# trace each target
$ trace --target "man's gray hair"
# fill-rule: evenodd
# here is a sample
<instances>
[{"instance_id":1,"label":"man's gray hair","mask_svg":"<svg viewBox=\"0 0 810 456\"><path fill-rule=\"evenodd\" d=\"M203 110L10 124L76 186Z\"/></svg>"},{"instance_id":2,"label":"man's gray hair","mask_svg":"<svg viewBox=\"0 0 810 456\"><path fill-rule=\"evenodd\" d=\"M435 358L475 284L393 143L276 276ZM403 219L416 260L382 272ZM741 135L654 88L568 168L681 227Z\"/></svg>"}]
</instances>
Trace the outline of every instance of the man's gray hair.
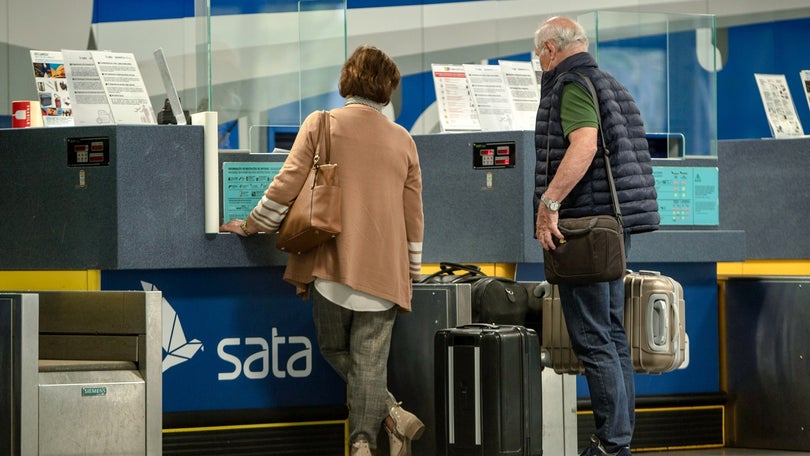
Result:
<instances>
[{"instance_id":1,"label":"man's gray hair","mask_svg":"<svg viewBox=\"0 0 810 456\"><path fill-rule=\"evenodd\" d=\"M586 33L584 29L578 22L571 20L559 21L560 17L556 16L548 19L539 26L535 33L534 40L535 48L539 49L544 41L550 40L555 43L558 51L563 51L570 45L576 43L581 43L588 47L589 41Z\"/></svg>"}]
</instances>

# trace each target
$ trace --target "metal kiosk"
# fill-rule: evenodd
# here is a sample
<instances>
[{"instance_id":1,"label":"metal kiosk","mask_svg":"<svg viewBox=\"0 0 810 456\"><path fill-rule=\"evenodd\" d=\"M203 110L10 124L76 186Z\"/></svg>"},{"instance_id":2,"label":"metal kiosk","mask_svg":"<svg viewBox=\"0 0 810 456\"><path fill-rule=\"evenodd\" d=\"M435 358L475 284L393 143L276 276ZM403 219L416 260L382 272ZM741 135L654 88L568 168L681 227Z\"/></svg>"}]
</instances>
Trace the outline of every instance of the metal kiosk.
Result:
<instances>
[{"instance_id":1,"label":"metal kiosk","mask_svg":"<svg viewBox=\"0 0 810 456\"><path fill-rule=\"evenodd\" d=\"M162 447L161 329L161 292L49 291L0 294L0 312L3 337L0 341L2 375L11 381L2 383L0 402L4 405L0 424L0 432L4 437L0 454L53 455L160 455Z\"/></svg>"}]
</instances>

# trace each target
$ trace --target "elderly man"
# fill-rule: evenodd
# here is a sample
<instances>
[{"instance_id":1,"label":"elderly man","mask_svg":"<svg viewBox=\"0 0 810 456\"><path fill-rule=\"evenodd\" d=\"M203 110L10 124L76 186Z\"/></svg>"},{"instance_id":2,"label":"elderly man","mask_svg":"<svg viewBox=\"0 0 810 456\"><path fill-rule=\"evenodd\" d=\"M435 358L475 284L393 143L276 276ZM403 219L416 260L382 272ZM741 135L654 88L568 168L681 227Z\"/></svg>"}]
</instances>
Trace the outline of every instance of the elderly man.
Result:
<instances>
[{"instance_id":1,"label":"elderly man","mask_svg":"<svg viewBox=\"0 0 810 456\"><path fill-rule=\"evenodd\" d=\"M630 246L630 234L656 230L659 224L658 205L644 125L638 107L629 91L611 75L601 70L588 52L588 39L581 25L568 18L554 17L541 24L535 33L534 46L543 70L541 99L535 128L536 164L535 204L536 216L536 237L544 249L555 249L553 238L562 240L563 236L558 227L558 219L593 215L612 215L614 211L605 170L597 109L585 79L590 79L596 89L605 140L610 151L610 163L618 193L624 224L626 249ZM558 284L561 304L575 353L584 364L596 427L589 446L581 455L631 455L630 447L635 419L634 381L628 343L623 326L624 287L622 278L614 281L578 285Z\"/></svg>"}]
</instances>

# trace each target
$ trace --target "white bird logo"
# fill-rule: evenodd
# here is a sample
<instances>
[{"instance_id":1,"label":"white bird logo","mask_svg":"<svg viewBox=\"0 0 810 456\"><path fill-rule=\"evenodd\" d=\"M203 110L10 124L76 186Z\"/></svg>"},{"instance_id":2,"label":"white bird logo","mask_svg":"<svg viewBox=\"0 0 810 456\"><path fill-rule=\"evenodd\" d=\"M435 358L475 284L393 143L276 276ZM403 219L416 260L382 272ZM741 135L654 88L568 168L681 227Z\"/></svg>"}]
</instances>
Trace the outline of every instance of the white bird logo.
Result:
<instances>
[{"instance_id":1,"label":"white bird logo","mask_svg":"<svg viewBox=\"0 0 810 456\"><path fill-rule=\"evenodd\" d=\"M189 360L196 354L198 350L204 350L203 343L196 338L188 342L178 316L176 312L164 297L162 299L162 343L163 351L162 372L166 371L170 368ZM142 286L145 291L159 291L154 285L147 282L141 281Z\"/></svg>"}]
</instances>

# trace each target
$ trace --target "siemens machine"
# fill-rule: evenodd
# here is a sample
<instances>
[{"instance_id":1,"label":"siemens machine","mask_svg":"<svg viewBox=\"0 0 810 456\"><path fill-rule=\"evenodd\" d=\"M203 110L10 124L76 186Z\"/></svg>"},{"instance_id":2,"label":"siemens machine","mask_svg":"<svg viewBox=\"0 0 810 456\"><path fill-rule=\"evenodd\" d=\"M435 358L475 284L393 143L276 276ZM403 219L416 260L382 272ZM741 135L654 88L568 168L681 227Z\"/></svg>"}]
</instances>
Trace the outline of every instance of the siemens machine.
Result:
<instances>
[{"instance_id":1,"label":"siemens machine","mask_svg":"<svg viewBox=\"0 0 810 456\"><path fill-rule=\"evenodd\" d=\"M0 373L3 377L0 390L0 455L71 455L106 454L129 455L160 454L162 433L161 354L161 292L50 291L45 292L7 293L0 295Z\"/></svg>"}]
</instances>

